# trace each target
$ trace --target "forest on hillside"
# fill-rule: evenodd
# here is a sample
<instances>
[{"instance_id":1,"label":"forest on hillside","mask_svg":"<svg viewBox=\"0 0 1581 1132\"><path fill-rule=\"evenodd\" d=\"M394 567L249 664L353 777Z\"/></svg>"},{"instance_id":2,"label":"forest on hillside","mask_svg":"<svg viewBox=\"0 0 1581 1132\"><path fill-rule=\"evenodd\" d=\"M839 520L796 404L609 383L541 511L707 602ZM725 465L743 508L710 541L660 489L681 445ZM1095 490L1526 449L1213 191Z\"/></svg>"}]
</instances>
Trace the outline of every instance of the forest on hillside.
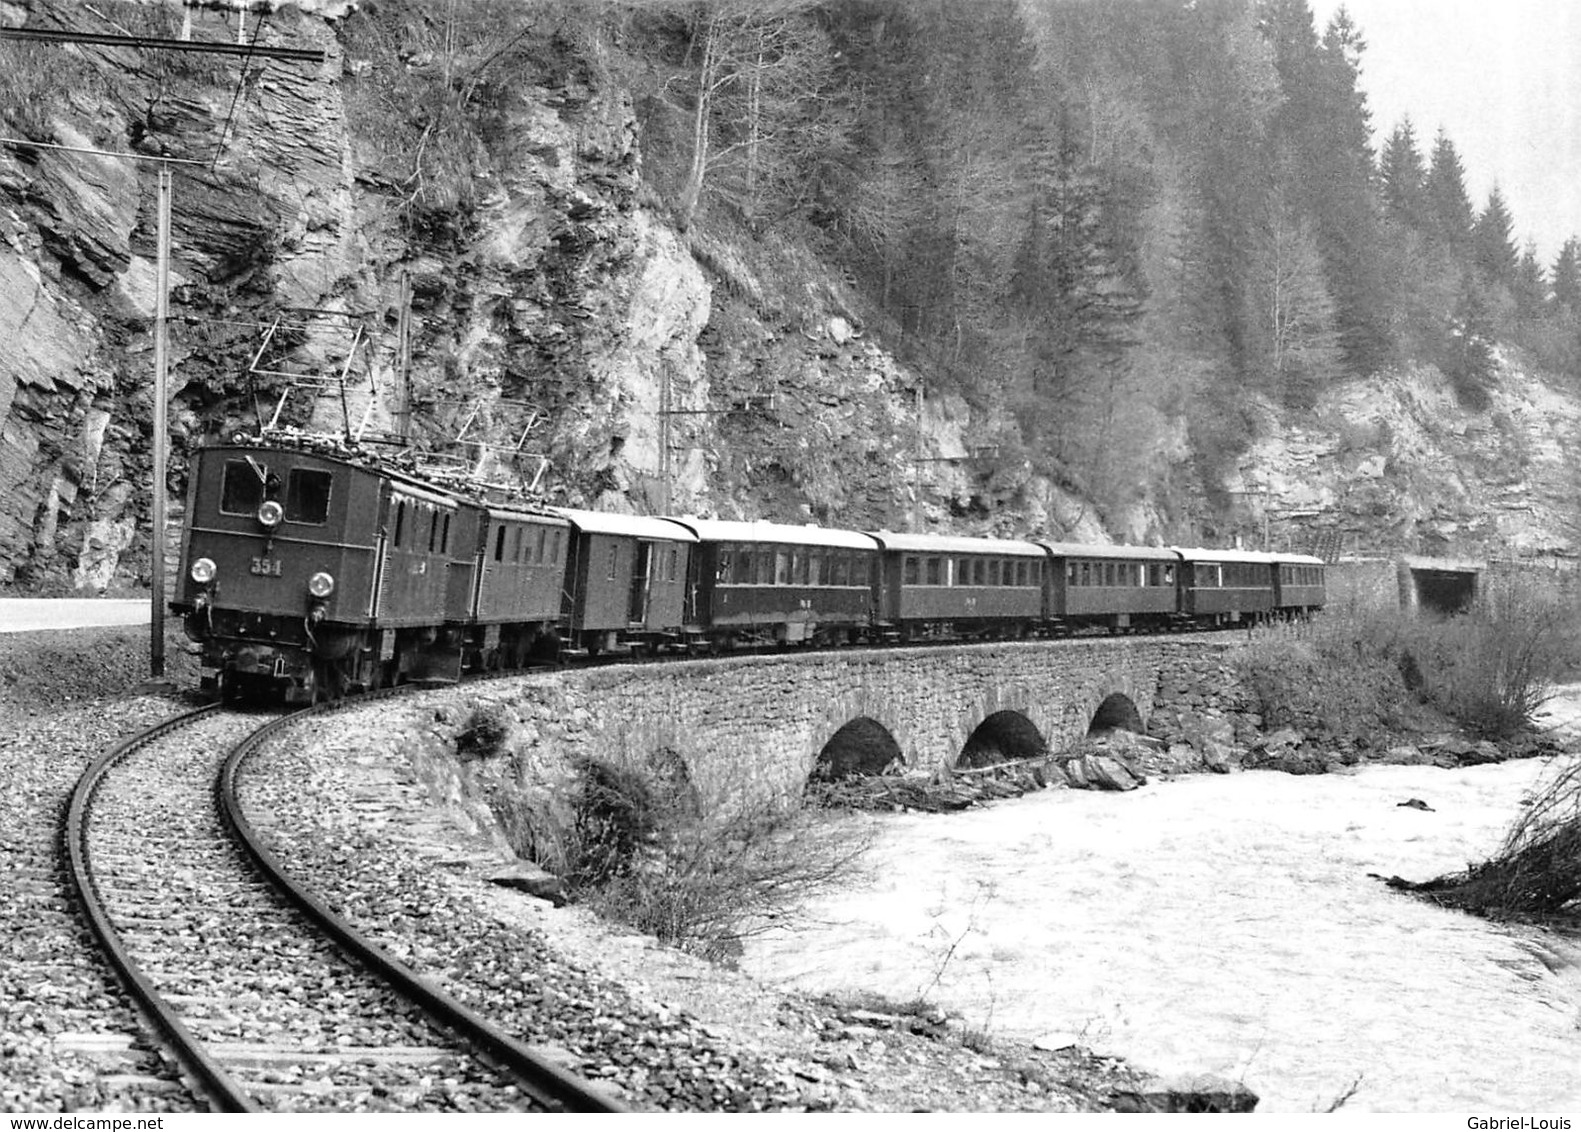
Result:
<instances>
[{"instance_id":1,"label":"forest on hillside","mask_svg":"<svg viewBox=\"0 0 1581 1132\"><path fill-rule=\"evenodd\" d=\"M1320 29L1306 0L576 0L540 6L483 0L443 10L371 0L363 16L405 8L403 55L440 49L458 60L444 69L449 89L464 88L476 123L490 83L459 83L467 58L508 71L513 40L551 20L599 76L628 90L640 124L646 197L678 227L739 248L789 296L814 289L817 271L838 273L859 295L862 326L916 369L931 392L962 394L987 432L978 441L1113 510L1150 484L1164 490L1182 465L1209 492L1273 411L1302 413L1341 378L1414 362L1439 366L1469 410L1486 404L1495 341L1520 349L1530 366L1581 383L1581 240L1570 238L1552 264L1515 240L1516 221L1496 187L1484 202L1469 199L1464 168L1451 136L1421 137L1409 119L1377 128L1358 82L1366 61L1365 32L1342 9ZM432 146L415 162L463 175L457 147ZM455 208L464 191L431 195L431 210Z\"/></svg>"},{"instance_id":2,"label":"forest on hillside","mask_svg":"<svg viewBox=\"0 0 1581 1132\"><path fill-rule=\"evenodd\" d=\"M1473 202L1453 138L1421 136L1412 122L1374 123L1358 80L1367 63L1365 33L1342 10L1321 29L1303 0L456 0L363 0L335 25L348 63L340 80L361 182L388 196L412 247L463 250L519 154L510 124L523 87L629 100L641 155L640 203L668 221L716 276L746 264L753 305L785 331L835 308L909 367L931 398L956 394L972 408L969 442L1008 469L1031 469L1114 517L1146 495L1177 518L1225 484L1248 444L1280 419L1309 412L1334 382L1392 367L1437 365L1469 410L1486 405L1496 342L1528 366L1581 386L1581 240L1572 236L1552 262L1541 262L1498 191ZM87 63L35 51L0 72L0 89L19 128L46 134L58 93L108 81ZM135 30L172 35L170 8L118 4L109 9ZM172 75L208 65L177 60Z\"/></svg>"},{"instance_id":3,"label":"forest on hillside","mask_svg":"<svg viewBox=\"0 0 1581 1132\"><path fill-rule=\"evenodd\" d=\"M1210 485L1260 427L1255 402L1299 413L1341 378L1413 362L1438 365L1469 409L1485 405L1495 341L1521 348L1529 365L1581 382L1581 240L1570 239L1552 264L1515 242L1516 221L1498 190L1474 203L1452 137L1422 138L1408 119L1377 130L1358 81L1366 60L1365 32L1342 11L1319 29L1306 0L659 0L600 9L643 126L646 177L682 228L699 224L746 241L804 244L857 283L871 329L925 374L931 388L962 393L997 429L1005 450L1109 507L1168 472L1154 463L1182 423L1203 482Z\"/></svg>"}]
</instances>

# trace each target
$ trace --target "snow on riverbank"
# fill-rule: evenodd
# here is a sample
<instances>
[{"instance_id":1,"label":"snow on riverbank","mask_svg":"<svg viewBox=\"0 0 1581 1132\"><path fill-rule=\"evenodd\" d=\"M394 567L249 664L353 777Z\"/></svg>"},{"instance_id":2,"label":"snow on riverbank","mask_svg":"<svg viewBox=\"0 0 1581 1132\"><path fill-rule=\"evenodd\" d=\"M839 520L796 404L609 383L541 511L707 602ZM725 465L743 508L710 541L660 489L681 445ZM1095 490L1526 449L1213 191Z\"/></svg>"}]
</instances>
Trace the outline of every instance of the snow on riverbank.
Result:
<instances>
[{"instance_id":1,"label":"snow on riverbank","mask_svg":"<svg viewBox=\"0 0 1581 1132\"><path fill-rule=\"evenodd\" d=\"M1293 777L1271 771L1181 778L1123 794L1055 790L953 815L897 814L880 818L867 881L807 909L819 925L750 942L742 965L756 976L805 990L873 990L902 1001L921 994L1001 1039L1076 1041L1160 1071L1208 1071L1243 1080L1264 1098L1258 1111L1324 1110L1361 1078L1347 1111L1581 1110L1581 944L1535 928L1498 926L1392 891L1368 873L1422 881L1491 854L1547 763L1529 760L1476 768L1368 767L1353 775ZM1553 722L1581 726L1581 695L1556 709ZM1414 797L1432 809L1399 806Z\"/></svg>"}]
</instances>

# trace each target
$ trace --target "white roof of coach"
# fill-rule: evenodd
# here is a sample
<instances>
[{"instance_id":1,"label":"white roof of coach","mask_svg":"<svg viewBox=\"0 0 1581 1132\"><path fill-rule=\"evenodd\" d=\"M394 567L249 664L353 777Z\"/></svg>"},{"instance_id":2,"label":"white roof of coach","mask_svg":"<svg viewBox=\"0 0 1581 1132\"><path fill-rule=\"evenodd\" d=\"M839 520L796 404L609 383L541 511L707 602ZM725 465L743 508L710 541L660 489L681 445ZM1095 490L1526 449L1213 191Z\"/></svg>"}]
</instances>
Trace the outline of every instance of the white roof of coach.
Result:
<instances>
[{"instance_id":1,"label":"white roof of coach","mask_svg":"<svg viewBox=\"0 0 1581 1132\"><path fill-rule=\"evenodd\" d=\"M877 549L876 541L866 534L812 525L799 526L761 521L720 520L685 517L666 520L693 532L702 541L715 542L769 543L829 547L873 551Z\"/></svg>"},{"instance_id":2,"label":"white roof of coach","mask_svg":"<svg viewBox=\"0 0 1581 1132\"><path fill-rule=\"evenodd\" d=\"M1169 548L1176 551L1188 560L1215 562L1235 562L1261 564L1280 564L1326 565L1321 558L1308 555L1260 552L1226 549L1192 548Z\"/></svg>"},{"instance_id":3,"label":"white roof of coach","mask_svg":"<svg viewBox=\"0 0 1581 1132\"><path fill-rule=\"evenodd\" d=\"M690 543L698 542L697 537L692 531L662 518L555 507L554 512L568 520L581 531L592 534L612 535Z\"/></svg>"},{"instance_id":4,"label":"white roof of coach","mask_svg":"<svg viewBox=\"0 0 1581 1132\"><path fill-rule=\"evenodd\" d=\"M1153 547L1142 547L1115 544L1110 545L1056 543L1039 540L1039 545L1046 547L1055 557L1121 559L1178 562L1181 554L1173 548Z\"/></svg>"},{"instance_id":5,"label":"white roof of coach","mask_svg":"<svg viewBox=\"0 0 1581 1132\"><path fill-rule=\"evenodd\" d=\"M1021 540L1003 540L960 536L902 533L879 531L870 534L886 550L944 554L990 554L1006 556L1047 557L1044 549L1038 544Z\"/></svg>"}]
</instances>

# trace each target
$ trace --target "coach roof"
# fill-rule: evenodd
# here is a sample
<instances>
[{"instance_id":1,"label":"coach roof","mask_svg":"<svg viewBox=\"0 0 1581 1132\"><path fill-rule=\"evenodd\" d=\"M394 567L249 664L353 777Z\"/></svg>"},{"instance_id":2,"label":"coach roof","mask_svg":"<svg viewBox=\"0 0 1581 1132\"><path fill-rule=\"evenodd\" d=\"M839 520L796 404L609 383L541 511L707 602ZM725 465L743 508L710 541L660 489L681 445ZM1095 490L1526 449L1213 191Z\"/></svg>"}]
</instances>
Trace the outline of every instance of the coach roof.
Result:
<instances>
[{"instance_id":1,"label":"coach roof","mask_svg":"<svg viewBox=\"0 0 1581 1132\"><path fill-rule=\"evenodd\" d=\"M828 547L861 550L871 552L878 549L875 539L865 534L813 525L799 526L758 521L717 520L686 517L666 520L695 533L702 542L763 543Z\"/></svg>"},{"instance_id":2,"label":"coach roof","mask_svg":"<svg viewBox=\"0 0 1581 1132\"><path fill-rule=\"evenodd\" d=\"M698 541L694 532L661 518L555 507L551 509L585 533L692 543Z\"/></svg>"},{"instance_id":3,"label":"coach roof","mask_svg":"<svg viewBox=\"0 0 1581 1132\"><path fill-rule=\"evenodd\" d=\"M1038 544L1019 540L1003 540L960 536L902 533L879 531L870 534L885 550L927 554L973 554L1045 558L1046 551Z\"/></svg>"}]
</instances>

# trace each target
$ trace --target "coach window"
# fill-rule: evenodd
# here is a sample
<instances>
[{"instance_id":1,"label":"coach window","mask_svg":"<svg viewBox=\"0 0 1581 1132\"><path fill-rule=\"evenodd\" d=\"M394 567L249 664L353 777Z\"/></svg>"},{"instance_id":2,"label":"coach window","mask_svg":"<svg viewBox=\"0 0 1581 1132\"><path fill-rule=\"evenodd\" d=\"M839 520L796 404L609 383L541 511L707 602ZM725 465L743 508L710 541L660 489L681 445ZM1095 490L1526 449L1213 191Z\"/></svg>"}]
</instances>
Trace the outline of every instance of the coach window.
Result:
<instances>
[{"instance_id":1,"label":"coach window","mask_svg":"<svg viewBox=\"0 0 1581 1132\"><path fill-rule=\"evenodd\" d=\"M715 578L716 584L729 584L738 583L742 580L737 576L745 556L736 556L730 547L721 547L717 553L716 559Z\"/></svg>"},{"instance_id":2,"label":"coach window","mask_svg":"<svg viewBox=\"0 0 1581 1132\"><path fill-rule=\"evenodd\" d=\"M496 529L496 534L494 552L493 557L496 562L500 562L504 561L504 550L507 531L506 527L501 523Z\"/></svg>"},{"instance_id":3,"label":"coach window","mask_svg":"<svg viewBox=\"0 0 1581 1132\"><path fill-rule=\"evenodd\" d=\"M919 559L915 556L906 556L904 560L903 573L903 583L907 585L919 585L921 577Z\"/></svg>"},{"instance_id":4,"label":"coach window","mask_svg":"<svg viewBox=\"0 0 1581 1132\"><path fill-rule=\"evenodd\" d=\"M827 576L824 565L824 554L814 552L809 554L808 569L808 584L815 586L825 584Z\"/></svg>"},{"instance_id":5,"label":"coach window","mask_svg":"<svg viewBox=\"0 0 1581 1132\"><path fill-rule=\"evenodd\" d=\"M291 470L288 476L285 515L286 519L300 523L318 525L327 522L332 473L326 470L298 468Z\"/></svg>"},{"instance_id":6,"label":"coach window","mask_svg":"<svg viewBox=\"0 0 1581 1132\"><path fill-rule=\"evenodd\" d=\"M923 585L936 586L941 584L942 573L941 560L936 557L928 557L923 560Z\"/></svg>"},{"instance_id":7,"label":"coach window","mask_svg":"<svg viewBox=\"0 0 1581 1132\"><path fill-rule=\"evenodd\" d=\"M448 542L449 536L451 515L447 512L443 516L440 539L440 553L448 553Z\"/></svg>"},{"instance_id":8,"label":"coach window","mask_svg":"<svg viewBox=\"0 0 1581 1132\"><path fill-rule=\"evenodd\" d=\"M609 549L607 572L607 580L614 580L618 577L619 554L619 548L618 543L611 542Z\"/></svg>"},{"instance_id":9,"label":"coach window","mask_svg":"<svg viewBox=\"0 0 1581 1132\"><path fill-rule=\"evenodd\" d=\"M391 544L398 549L401 545L404 527L406 508L406 500L397 500L394 536Z\"/></svg>"}]
</instances>

